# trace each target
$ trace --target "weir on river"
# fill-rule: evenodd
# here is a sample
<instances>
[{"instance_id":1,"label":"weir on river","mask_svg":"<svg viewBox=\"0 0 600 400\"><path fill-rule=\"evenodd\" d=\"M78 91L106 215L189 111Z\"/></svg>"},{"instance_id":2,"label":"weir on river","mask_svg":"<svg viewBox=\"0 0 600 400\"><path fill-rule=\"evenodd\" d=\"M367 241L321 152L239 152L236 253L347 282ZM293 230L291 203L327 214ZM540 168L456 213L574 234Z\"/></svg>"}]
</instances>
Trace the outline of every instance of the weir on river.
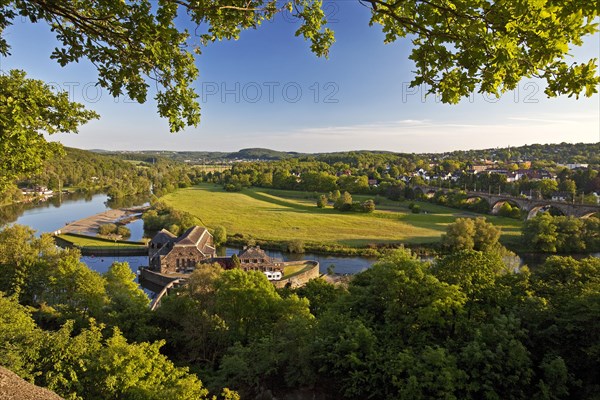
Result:
<instances>
[{"instance_id":1,"label":"weir on river","mask_svg":"<svg viewBox=\"0 0 600 400\"><path fill-rule=\"evenodd\" d=\"M74 233L91 236L96 236L100 226L105 224L122 222L125 223L129 220L137 216L141 216L141 213L148 207L137 207L139 208L117 209L110 210L84 218L70 223L60 229L60 233Z\"/></svg>"}]
</instances>

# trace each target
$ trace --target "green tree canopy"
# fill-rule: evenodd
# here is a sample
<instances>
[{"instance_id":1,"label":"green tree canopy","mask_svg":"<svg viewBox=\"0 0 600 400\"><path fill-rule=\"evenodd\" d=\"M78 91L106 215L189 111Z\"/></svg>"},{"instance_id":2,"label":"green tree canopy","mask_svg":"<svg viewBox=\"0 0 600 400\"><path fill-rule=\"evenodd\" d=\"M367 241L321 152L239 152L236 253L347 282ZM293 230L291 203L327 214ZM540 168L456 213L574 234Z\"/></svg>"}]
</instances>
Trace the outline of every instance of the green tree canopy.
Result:
<instances>
[{"instance_id":1,"label":"green tree canopy","mask_svg":"<svg viewBox=\"0 0 600 400\"><path fill-rule=\"evenodd\" d=\"M200 117L196 94L190 86L198 74L193 54L201 54L201 46L220 40L237 39L243 30L258 27L263 21L272 19L279 12L290 12L301 22L295 34L311 42L311 50L319 56L327 56L335 34L328 28L322 0L292 0L282 3L271 0L231 0L225 3L215 0L201 2L166 0L154 4L148 0L125 2L115 0L82 2L73 0L59 2L31 1L4 1L0 10L0 33L20 15L34 22L44 21L51 25L61 46L56 48L51 56L63 66L87 57L98 69L100 84L116 96L126 93L138 102L145 102L149 85L147 77L158 85L157 99L159 115L168 118L173 132L198 123ZM583 0L576 3L519 1L503 2L484 0L456 3L425 1L366 0L361 3L371 10L371 24L381 24L387 43L409 36L414 46L410 57L417 65L413 86L425 83L431 86L431 92L441 92L443 102L453 103L475 91L496 94L513 89L522 78L535 76L548 81L546 92L549 96L584 94L588 97L597 91L596 60L579 63L568 63L567 57L572 46L581 44L584 37L597 32L598 7L594 0ZM174 22L184 14L189 23L201 26L199 37L192 36L184 24ZM0 36L0 54L8 55L10 43Z\"/></svg>"},{"instance_id":2,"label":"green tree canopy","mask_svg":"<svg viewBox=\"0 0 600 400\"><path fill-rule=\"evenodd\" d=\"M300 22L295 34L309 41L311 50L318 56L327 56L334 41L334 32L328 28L323 0L291 0L281 3L274 0L208 0L200 2L189 0L134 1L108 0L77 1L5 0L0 3L0 57L9 55L10 45L3 31L18 17L50 25L59 43L50 56L62 66L87 59L97 68L99 85L116 97L125 94L139 103L146 102L150 85L155 86L158 114L169 121L171 132L200 123L200 107L192 85L199 75L195 57L203 47L213 42L238 38L243 30L253 29L282 12L290 12ZM457 3L435 1L358 0L371 11L370 25L381 24L387 43L410 36L413 48L409 57L416 65L412 86L427 84L429 93L439 93L443 102L454 103L474 92L496 95L515 88L521 79L535 77L546 80L546 95L592 96L598 90L597 59L573 62L568 58L572 47L581 45L585 37L598 32L596 0L572 2L518 0L509 2L479 0ZM0 190L15 174L33 172L58 149L48 144L40 133L75 132L78 126L98 115L68 101L67 94L54 94L39 81L25 80L23 72L12 71L1 78L0 93ZM367 182L352 178L352 188L342 187L354 192L368 191ZM327 177L321 190L331 190L333 182ZM246 185L239 182L226 185L235 189ZM282 177L273 174L273 184ZM195 36L190 33L191 27L197 27Z\"/></svg>"},{"instance_id":3,"label":"green tree canopy","mask_svg":"<svg viewBox=\"0 0 600 400\"><path fill-rule=\"evenodd\" d=\"M33 380L38 384L46 387L69 399L105 399L109 398L130 399L206 399L208 393L196 375L190 374L187 369L177 367L158 351L165 342L129 344L117 328L110 334L102 334L102 326L91 321L91 326L78 332L74 331L72 321L67 322L57 331L45 331L37 327L31 316L31 311L8 298L3 297L0 292L0 358L3 364L23 377Z\"/></svg>"},{"instance_id":4,"label":"green tree canopy","mask_svg":"<svg viewBox=\"0 0 600 400\"><path fill-rule=\"evenodd\" d=\"M150 317L149 304L149 299L135 281L137 277L132 271L128 263L122 262L114 262L104 276L106 283L105 287L108 298L108 305L105 311L107 320L111 322L111 325L119 327L125 336L132 340L141 341L148 337L145 328Z\"/></svg>"},{"instance_id":5,"label":"green tree canopy","mask_svg":"<svg viewBox=\"0 0 600 400\"><path fill-rule=\"evenodd\" d=\"M226 228L220 225L216 227L215 228L213 232L213 237L215 245L219 246L225 244L227 241L227 235Z\"/></svg>"},{"instance_id":6,"label":"green tree canopy","mask_svg":"<svg viewBox=\"0 0 600 400\"><path fill-rule=\"evenodd\" d=\"M68 100L68 92L54 93L50 87L41 81L27 78L24 71L12 70L6 75L0 75L0 192L4 190L9 183L20 174L31 174L39 171L44 161L50 159L56 154L61 154L61 144L47 142L43 133L71 132L76 133L79 126L94 118L99 116L95 113L84 109L83 105ZM0 29L4 15L0 6ZM0 40L0 52L3 44Z\"/></svg>"},{"instance_id":7,"label":"green tree canopy","mask_svg":"<svg viewBox=\"0 0 600 400\"><path fill-rule=\"evenodd\" d=\"M454 223L448 225L446 234L442 236L442 243L452 250L485 250L490 249L497 245L501 230L492 224L487 222L484 217L479 217L474 219L468 218L457 218Z\"/></svg>"}]
</instances>

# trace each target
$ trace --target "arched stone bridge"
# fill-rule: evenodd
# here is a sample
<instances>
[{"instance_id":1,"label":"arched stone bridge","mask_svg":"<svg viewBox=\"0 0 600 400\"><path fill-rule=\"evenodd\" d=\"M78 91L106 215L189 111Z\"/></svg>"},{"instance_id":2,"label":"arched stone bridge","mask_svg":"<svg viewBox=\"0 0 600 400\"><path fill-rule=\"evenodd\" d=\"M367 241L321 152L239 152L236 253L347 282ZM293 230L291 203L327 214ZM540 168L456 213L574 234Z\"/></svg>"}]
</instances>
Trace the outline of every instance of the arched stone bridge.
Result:
<instances>
[{"instance_id":1,"label":"arched stone bridge","mask_svg":"<svg viewBox=\"0 0 600 400\"><path fill-rule=\"evenodd\" d=\"M480 198L485 200L489 203L491 213L495 214L503 204L507 202L512 205L517 206L522 210L527 212L527 219L534 217L539 211L545 208L550 207L557 209L564 215L584 218L600 211L600 205L593 205L570 203L566 202L541 199L531 199L520 197L516 197L506 194L498 194L474 191L466 191L467 198ZM414 186L412 190L419 190L426 196L431 196L438 191L442 191L446 193L454 191L453 189L446 189L428 186Z\"/></svg>"}]
</instances>

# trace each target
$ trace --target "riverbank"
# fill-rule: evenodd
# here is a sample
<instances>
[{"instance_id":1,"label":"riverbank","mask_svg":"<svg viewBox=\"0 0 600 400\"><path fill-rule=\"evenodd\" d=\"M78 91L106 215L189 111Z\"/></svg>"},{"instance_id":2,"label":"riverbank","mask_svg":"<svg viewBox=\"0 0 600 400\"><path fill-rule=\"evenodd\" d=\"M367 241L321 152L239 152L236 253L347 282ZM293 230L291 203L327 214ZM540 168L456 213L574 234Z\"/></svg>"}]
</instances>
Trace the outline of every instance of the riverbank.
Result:
<instances>
[{"instance_id":1,"label":"riverbank","mask_svg":"<svg viewBox=\"0 0 600 400\"><path fill-rule=\"evenodd\" d=\"M326 244L315 242L306 242L302 241L300 244L302 252L298 252L297 248L295 252L299 254L306 253L310 253L335 256L377 258L392 250L400 248L409 248L413 253L423 257L432 257L440 254L440 247L439 242L416 244L372 244L368 247L354 247L332 244ZM226 245L241 248L246 245L249 240L252 241L263 249L268 250L285 252L289 252L290 244L290 240L280 240L282 241L256 239L238 234L236 234L228 237Z\"/></svg>"},{"instance_id":2,"label":"riverbank","mask_svg":"<svg viewBox=\"0 0 600 400\"><path fill-rule=\"evenodd\" d=\"M104 238L92 237L84 235L71 233L62 233L64 234L54 235L55 242L59 247L68 248L78 248L83 256L144 256L148 254L147 246L144 242L139 242L120 240L113 240Z\"/></svg>"}]
</instances>

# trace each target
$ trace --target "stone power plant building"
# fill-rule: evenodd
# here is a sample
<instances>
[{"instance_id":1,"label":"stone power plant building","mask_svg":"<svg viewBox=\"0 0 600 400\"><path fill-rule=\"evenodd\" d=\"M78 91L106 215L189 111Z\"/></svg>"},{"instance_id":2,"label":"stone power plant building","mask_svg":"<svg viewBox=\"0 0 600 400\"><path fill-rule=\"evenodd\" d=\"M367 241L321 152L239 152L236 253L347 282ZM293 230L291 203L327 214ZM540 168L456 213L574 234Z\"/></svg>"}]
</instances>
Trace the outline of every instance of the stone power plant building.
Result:
<instances>
[{"instance_id":1,"label":"stone power plant building","mask_svg":"<svg viewBox=\"0 0 600 400\"><path fill-rule=\"evenodd\" d=\"M154 271L164 274L185 273L189 273L193 271L198 263L208 261L216 256L216 251L214 245L213 238L206 228L194 226L183 233L181 236L177 237L170 232L164 229L159 232L149 243L149 268Z\"/></svg>"},{"instance_id":2,"label":"stone power plant building","mask_svg":"<svg viewBox=\"0 0 600 400\"><path fill-rule=\"evenodd\" d=\"M192 273L198 263L218 263L225 269L235 268L231 257L217 257L212 235L203 227L196 226L189 229L178 237L163 228L149 243L149 269L160 274L181 274ZM283 265L281 261L270 257L259 247L246 247L237 255L240 262L239 267L245 271L261 271L271 280L281 279L283 274Z\"/></svg>"},{"instance_id":3,"label":"stone power plant building","mask_svg":"<svg viewBox=\"0 0 600 400\"><path fill-rule=\"evenodd\" d=\"M212 235L207 229L199 226L194 226L186 231L179 237L164 229L157 233L152 239L148 245L149 267L140 268L140 282L143 286L157 293L151 305L151 309L158 307L163 296L167 295L170 289L185 283L188 276L194 271L198 264L209 263L217 263L224 269L238 268L246 272L255 271L262 272L273 285L278 288L287 287L298 287L307 283L311 279L319 278L319 262L307 260L296 262L283 262L282 260L270 257L259 247L244 247L238 254L231 257L217 257ZM291 268L292 272L285 276L285 267Z\"/></svg>"}]
</instances>

